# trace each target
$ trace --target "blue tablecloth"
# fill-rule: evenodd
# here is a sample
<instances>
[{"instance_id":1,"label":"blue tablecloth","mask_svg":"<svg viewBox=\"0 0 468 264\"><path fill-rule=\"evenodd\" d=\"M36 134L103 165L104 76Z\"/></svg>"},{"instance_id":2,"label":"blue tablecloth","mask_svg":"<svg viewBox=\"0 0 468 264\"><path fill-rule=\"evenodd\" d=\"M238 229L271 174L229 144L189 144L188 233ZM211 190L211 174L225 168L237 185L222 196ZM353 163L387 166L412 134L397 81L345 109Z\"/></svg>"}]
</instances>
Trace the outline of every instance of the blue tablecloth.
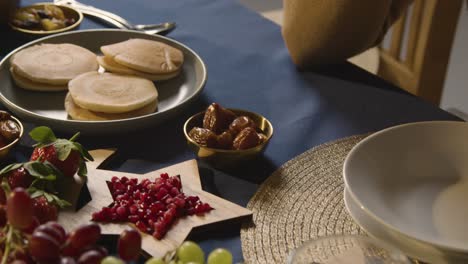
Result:
<instances>
[{"instance_id":1,"label":"blue tablecloth","mask_svg":"<svg viewBox=\"0 0 468 264\"><path fill-rule=\"evenodd\" d=\"M189 116L203 109L211 102L217 102L224 106L251 110L265 115L274 124L274 135L263 157L255 162L239 170L223 171L216 170L205 164L199 164L204 188L208 191L242 205L246 205L260 183L282 164L306 150L325 142L343 137L376 131L393 125L415 121L457 119L436 107L420 100L349 64L345 63L313 71L299 72L291 62L281 36L279 27L232 0L103 0L99 1L83 0L83 2L117 13L135 23L154 23L168 21L177 21L177 28L167 36L188 45L202 57L208 68L208 81L202 95L187 112L164 124L126 135L82 138L82 142L88 149L116 147L121 155L110 165L111 169L132 172L143 172L159 168L195 157L187 148L182 131L183 122ZM200 242L206 251L219 247L226 247L232 251L237 262L242 259L238 225L233 227L191 238ZM4 55L22 42L7 33L0 43L0 57ZM20 149L15 154L15 159L25 159L30 153L30 140L24 138ZM95 21L87 19L81 24L81 29L106 27ZM36 1L28 0L21 3L25 5Z\"/></svg>"}]
</instances>

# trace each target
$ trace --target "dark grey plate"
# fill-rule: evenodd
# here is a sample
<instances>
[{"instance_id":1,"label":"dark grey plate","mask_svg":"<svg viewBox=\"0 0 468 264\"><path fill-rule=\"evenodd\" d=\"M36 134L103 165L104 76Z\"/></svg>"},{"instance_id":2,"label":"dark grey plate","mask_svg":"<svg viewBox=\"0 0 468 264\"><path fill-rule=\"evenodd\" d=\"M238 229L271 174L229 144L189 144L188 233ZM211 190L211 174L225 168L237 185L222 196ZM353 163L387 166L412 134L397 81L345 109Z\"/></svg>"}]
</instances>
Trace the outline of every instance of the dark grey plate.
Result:
<instances>
[{"instance_id":1,"label":"dark grey plate","mask_svg":"<svg viewBox=\"0 0 468 264\"><path fill-rule=\"evenodd\" d=\"M196 98L201 92L206 81L206 68L202 60L193 50L178 42L159 35L150 35L134 31L129 31L106 29L88 30L69 32L43 38L27 43L8 54L0 63L0 101L12 112L20 118L34 123L38 125L45 125L61 131L72 132L80 131L85 134L97 134L121 132L126 132L157 124L183 110L188 103ZM100 55L100 46L130 39L128 38L141 38L155 40L163 42L179 49L184 53L185 59L181 73L176 78L155 83L159 94L158 98L159 102L157 112L144 116L133 118L109 121L84 121L70 120L64 108L64 99L67 92L35 92L22 89L16 86L10 76L9 70L10 66L9 59L13 53L30 46L41 43L74 43Z\"/></svg>"}]
</instances>

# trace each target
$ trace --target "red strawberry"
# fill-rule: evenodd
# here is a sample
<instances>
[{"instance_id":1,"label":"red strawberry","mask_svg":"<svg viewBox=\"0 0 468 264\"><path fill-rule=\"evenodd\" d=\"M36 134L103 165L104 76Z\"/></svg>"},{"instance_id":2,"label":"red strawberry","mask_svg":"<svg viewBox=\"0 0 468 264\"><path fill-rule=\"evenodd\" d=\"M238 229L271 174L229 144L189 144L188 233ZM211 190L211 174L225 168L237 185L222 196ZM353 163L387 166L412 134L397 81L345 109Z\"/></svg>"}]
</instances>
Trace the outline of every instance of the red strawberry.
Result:
<instances>
[{"instance_id":1,"label":"red strawberry","mask_svg":"<svg viewBox=\"0 0 468 264\"><path fill-rule=\"evenodd\" d=\"M86 176L86 168L85 161L93 160L89 153L78 143L73 141L79 136L79 133L75 134L70 140L56 138L51 129L47 127L37 127L30 132L31 137L38 142L35 146L35 148L31 157L31 161L49 162L62 172L64 176L72 177L77 171L80 176Z\"/></svg>"},{"instance_id":2,"label":"red strawberry","mask_svg":"<svg viewBox=\"0 0 468 264\"><path fill-rule=\"evenodd\" d=\"M6 176L11 189L18 188L16 187L28 188L31 184L33 182L33 178L24 167L19 167L21 168L18 168L8 172Z\"/></svg>"},{"instance_id":3,"label":"red strawberry","mask_svg":"<svg viewBox=\"0 0 468 264\"><path fill-rule=\"evenodd\" d=\"M81 157L79 152L75 150L71 151L66 159L62 161L58 158L57 152L54 145L44 146L46 147L35 148L31 157L31 161L39 160L42 161L47 161L52 164L66 176L71 177L77 172L80 166L81 161Z\"/></svg>"},{"instance_id":4,"label":"red strawberry","mask_svg":"<svg viewBox=\"0 0 468 264\"><path fill-rule=\"evenodd\" d=\"M48 202L46 198L44 196L40 196L33 199L33 215L38 219L41 224L45 223L49 221L56 221L57 219L57 211L58 211L56 206Z\"/></svg>"}]
</instances>

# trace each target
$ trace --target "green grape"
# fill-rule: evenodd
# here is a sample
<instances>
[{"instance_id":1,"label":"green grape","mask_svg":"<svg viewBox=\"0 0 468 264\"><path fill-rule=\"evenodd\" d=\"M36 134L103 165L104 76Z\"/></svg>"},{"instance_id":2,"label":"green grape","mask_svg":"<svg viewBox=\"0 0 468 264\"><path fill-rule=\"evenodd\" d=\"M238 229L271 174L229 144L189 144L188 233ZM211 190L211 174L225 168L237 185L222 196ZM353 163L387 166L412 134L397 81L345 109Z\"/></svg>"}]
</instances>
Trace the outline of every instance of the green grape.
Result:
<instances>
[{"instance_id":1,"label":"green grape","mask_svg":"<svg viewBox=\"0 0 468 264\"><path fill-rule=\"evenodd\" d=\"M105 258L101 260L101 264L126 264L120 259L112 256L109 256L105 257Z\"/></svg>"},{"instance_id":2,"label":"green grape","mask_svg":"<svg viewBox=\"0 0 468 264\"><path fill-rule=\"evenodd\" d=\"M161 258L154 258L154 257L149 259L144 263L147 264L166 264L164 260Z\"/></svg>"},{"instance_id":3,"label":"green grape","mask_svg":"<svg viewBox=\"0 0 468 264\"><path fill-rule=\"evenodd\" d=\"M207 260L207 264L232 264L233 262L233 258L231 253L227 250L222 248L217 248L219 249L216 249L210 253Z\"/></svg>"},{"instance_id":4,"label":"green grape","mask_svg":"<svg viewBox=\"0 0 468 264\"><path fill-rule=\"evenodd\" d=\"M190 241L185 241L177 250L177 254L178 260L182 261L184 263L194 262L199 264L203 264L205 258L203 250L201 249L199 245L194 242Z\"/></svg>"}]
</instances>

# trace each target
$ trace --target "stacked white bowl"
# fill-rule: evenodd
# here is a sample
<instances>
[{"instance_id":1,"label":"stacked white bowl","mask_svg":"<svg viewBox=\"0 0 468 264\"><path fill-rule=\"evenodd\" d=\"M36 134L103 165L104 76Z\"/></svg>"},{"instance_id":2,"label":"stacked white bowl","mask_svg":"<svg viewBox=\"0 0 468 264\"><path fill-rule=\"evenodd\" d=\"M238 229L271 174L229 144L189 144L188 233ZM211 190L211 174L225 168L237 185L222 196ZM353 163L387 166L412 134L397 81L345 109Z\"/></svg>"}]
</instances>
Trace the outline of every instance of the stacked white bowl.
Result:
<instances>
[{"instance_id":1,"label":"stacked white bowl","mask_svg":"<svg viewBox=\"0 0 468 264\"><path fill-rule=\"evenodd\" d=\"M468 263L468 123L451 121L432 121L407 124L389 128L369 136L354 147L347 157L344 164L345 200L347 209L353 218L369 235L393 245L411 257L431 264L444 263Z\"/></svg>"}]
</instances>

